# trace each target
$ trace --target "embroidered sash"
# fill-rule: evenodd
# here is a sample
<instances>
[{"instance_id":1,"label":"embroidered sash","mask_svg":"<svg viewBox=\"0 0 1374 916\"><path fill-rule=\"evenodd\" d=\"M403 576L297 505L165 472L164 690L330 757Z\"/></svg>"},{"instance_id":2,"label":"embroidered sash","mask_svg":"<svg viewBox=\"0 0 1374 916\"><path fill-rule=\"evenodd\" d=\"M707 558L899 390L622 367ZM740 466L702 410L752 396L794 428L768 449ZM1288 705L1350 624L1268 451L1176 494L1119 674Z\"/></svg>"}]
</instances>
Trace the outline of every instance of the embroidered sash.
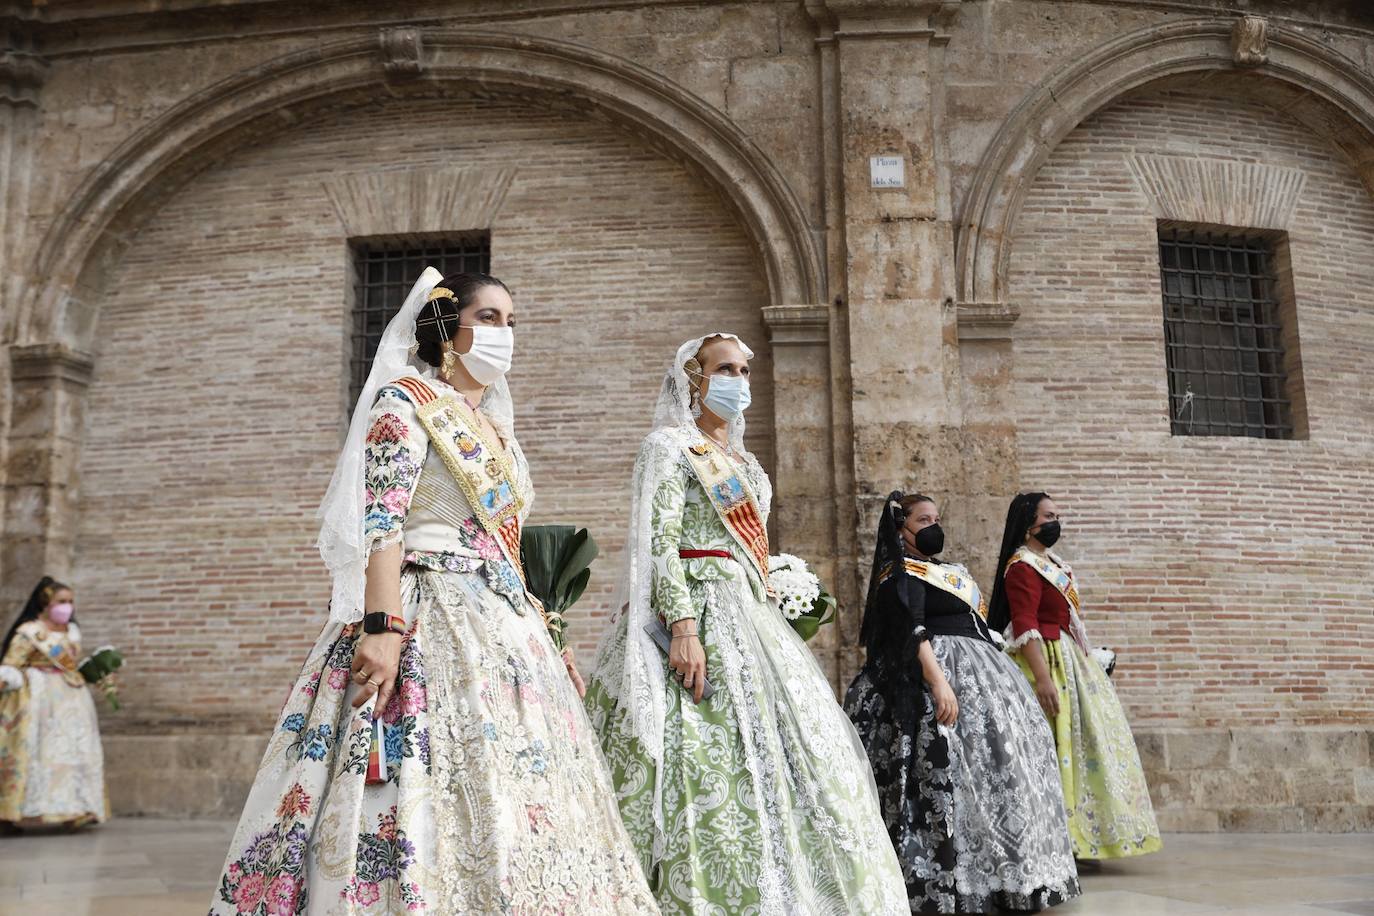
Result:
<instances>
[{"instance_id":1,"label":"embroidered sash","mask_svg":"<svg viewBox=\"0 0 1374 916\"><path fill-rule=\"evenodd\" d=\"M987 615L987 608L981 592L971 576L966 575L959 569L936 562L928 562L908 557L904 559L905 570L908 574L958 597L972 609L976 609L979 615L985 619ZM880 584L891 577L895 564L889 564L880 573Z\"/></svg>"},{"instance_id":2,"label":"embroidered sash","mask_svg":"<svg viewBox=\"0 0 1374 916\"><path fill-rule=\"evenodd\" d=\"M688 446L684 451L693 470L726 529L743 549L765 586L770 592L768 570L769 547L766 529L755 497L732 463L720 452L708 444Z\"/></svg>"},{"instance_id":3,"label":"embroidered sash","mask_svg":"<svg viewBox=\"0 0 1374 916\"><path fill-rule=\"evenodd\" d=\"M520 552L521 532L519 515L524 505L515 485L514 469L501 448L485 435L475 413L464 401L451 395L440 395L419 379L406 376L391 383L407 392L416 406L417 417L458 486L470 504L475 518L482 528L495 538L505 557L516 570L522 585L527 586Z\"/></svg>"},{"instance_id":4,"label":"embroidered sash","mask_svg":"<svg viewBox=\"0 0 1374 916\"><path fill-rule=\"evenodd\" d=\"M1074 613L1078 613L1080 606L1080 598L1071 572L1047 559L1022 546L1013 554L1007 565L1008 570L1015 562L1023 562L1030 566L1063 595Z\"/></svg>"}]
</instances>

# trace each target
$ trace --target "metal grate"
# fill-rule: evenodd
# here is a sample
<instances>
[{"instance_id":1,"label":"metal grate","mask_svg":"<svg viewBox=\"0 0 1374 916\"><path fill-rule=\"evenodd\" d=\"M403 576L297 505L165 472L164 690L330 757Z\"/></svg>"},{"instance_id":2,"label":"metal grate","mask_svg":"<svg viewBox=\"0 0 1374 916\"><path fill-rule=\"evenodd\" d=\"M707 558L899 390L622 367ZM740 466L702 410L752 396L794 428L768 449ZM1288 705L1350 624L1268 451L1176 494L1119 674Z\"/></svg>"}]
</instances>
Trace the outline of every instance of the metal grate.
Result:
<instances>
[{"instance_id":1,"label":"metal grate","mask_svg":"<svg viewBox=\"0 0 1374 916\"><path fill-rule=\"evenodd\" d=\"M374 354L386 325L399 309L410 288L426 266L433 266L444 275L466 271L490 272L490 236L485 233L431 241L390 241L358 240L351 243L355 272L354 325L352 341L350 404L355 402L366 381Z\"/></svg>"},{"instance_id":2,"label":"metal grate","mask_svg":"<svg viewBox=\"0 0 1374 916\"><path fill-rule=\"evenodd\" d=\"M1283 439L1293 436L1272 243L1261 234L1161 227L1159 241L1171 422L1173 435L1240 436Z\"/></svg>"}]
</instances>

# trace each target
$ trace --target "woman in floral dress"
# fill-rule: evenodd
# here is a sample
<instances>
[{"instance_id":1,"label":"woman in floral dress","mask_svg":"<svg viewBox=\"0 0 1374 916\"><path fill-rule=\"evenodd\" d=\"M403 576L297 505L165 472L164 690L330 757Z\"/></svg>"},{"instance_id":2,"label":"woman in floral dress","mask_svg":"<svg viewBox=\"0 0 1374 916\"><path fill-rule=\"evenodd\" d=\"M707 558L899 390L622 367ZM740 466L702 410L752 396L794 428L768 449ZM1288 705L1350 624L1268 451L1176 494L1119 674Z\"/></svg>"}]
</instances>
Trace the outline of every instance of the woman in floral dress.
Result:
<instances>
[{"instance_id":1,"label":"woman in floral dress","mask_svg":"<svg viewBox=\"0 0 1374 916\"><path fill-rule=\"evenodd\" d=\"M0 647L0 822L19 827L81 826L107 819L107 802L103 776L103 755L95 706L88 685L78 670L81 635L74 616L74 593L69 587L46 576L38 584Z\"/></svg>"},{"instance_id":2,"label":"woman in floral dress","mask_svg":"<svg viewBox=\"0 0 1374 916\"><path fill-rule=\"evenodd\" d=\"M618 616L602 640L586 700L620 795L621 809L664 914L778 916L907 913L903 879L879 812L876 791L863 748L815 660L769 596L766 522L772 486L756 459L743 448L743 409L748 403L748 350L733 335L718 334L684 343L665 380L653 430L639 453L632 492L632 516ZM666 657L648 632L665 624L672 629Z\"/></svg>"},{"instance_id":3,"label":"woman in floral dress","mask_svg":"<svg viewBox=\"0 0 1374 916\"><path fill-rule=\"evenodd\" d=\"M384 334L322 511L320 548L335 578L331 615L285 705L241 819L211 906L211 914L389 914L420 911L441 914L642 914L655 908L624 826L595 739L579 700L577 671L556 644L523 582L518 533L533 496L525 460L514 435L505 375L513 347L511 296L501 282L480 273L444 278L428 269Z\"/></svg>"}]
</instances>

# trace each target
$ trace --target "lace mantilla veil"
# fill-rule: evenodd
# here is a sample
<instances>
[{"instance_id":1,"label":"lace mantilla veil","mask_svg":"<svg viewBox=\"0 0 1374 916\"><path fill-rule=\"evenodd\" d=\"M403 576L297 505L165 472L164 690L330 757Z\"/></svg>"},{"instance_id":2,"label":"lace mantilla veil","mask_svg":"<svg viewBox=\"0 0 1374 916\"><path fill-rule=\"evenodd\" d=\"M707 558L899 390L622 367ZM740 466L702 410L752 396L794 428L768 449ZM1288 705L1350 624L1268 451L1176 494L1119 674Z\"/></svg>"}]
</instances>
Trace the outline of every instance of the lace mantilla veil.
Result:
<instances>
[{"instance_id":1,"label":"lace mantilla veil","mask_svg":"<svg viewBox=\"0 0 1374 916\"><path fill-rule=\"evenodd\" d=\"M655 619L650 600L652 568L652 502L663 481L680 472L684 448L704 442L706 437L696 425L691 402L692 385L684 368L706 341L716 338L734 339L751 359L754 353L733 333L713 333L687 341L680 348L664 378L655 411L652 431L642 445L633 471L630 521L611 622L598 645L595 667L596 677L618 709L626 715L633 733L655 764L655 773L663 773L663 738L666 713L664 657L644 628ZM745 420L742 414L728 427L730 449L744 460L765 524L771 501L771 485L755 457L744 449ZM655 787L656 846L662 846L661 784Z\"/></svg>"},{"instance_id":2,"label":"lace mantilla veil","mask_svg":"<svg viewBox=\"0 0 1374 916\"><path fill-rule=\"evenodd\" d=\"M317 545L332 577L331 620L349 624L361 619L364 608L365 573L369 555L364 527L365 505L365 445L371 409L381 388L402 376L434 381L437 373L411 353L417 342L415 326L418 314L442 276L434 267L427 267L413 286L400 309L381 335L368 377L353 410L350 426L330 483L317 514L321 525ZM498 432L509 441L513 436L513 407L505 377L488 387L479 406Z\"/></svg>"}]
</instances>

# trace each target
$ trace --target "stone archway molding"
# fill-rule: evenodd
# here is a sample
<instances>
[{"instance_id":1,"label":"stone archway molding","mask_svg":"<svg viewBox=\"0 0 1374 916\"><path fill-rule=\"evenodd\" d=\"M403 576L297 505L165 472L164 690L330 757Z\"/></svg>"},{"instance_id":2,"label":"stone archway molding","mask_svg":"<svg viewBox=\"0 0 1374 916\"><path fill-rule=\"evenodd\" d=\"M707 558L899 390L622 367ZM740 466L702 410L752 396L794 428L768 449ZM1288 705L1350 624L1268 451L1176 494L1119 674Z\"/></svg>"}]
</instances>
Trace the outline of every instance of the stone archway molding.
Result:
<instances>
[{"instance_id":1,"label":"stone archway molding","mask_svg":"<svg viewBox=\"0 0 1374 916\"><path fill-rule=\"evenodd\" d=\"M976 334L985 324L1008 328L1017 315L1016 305L1008 301L1008 275L1015 224L1031 182L1060 141L1084 119L1130 90L1163 78L1191 72L1218 71L1277 81L1284 90L1276 98L1288 111L1306 122L1312 115L1297 111L1298 97L1332 111L1342 123L1314 125L1349 156L1368 184L1374 185L1374 79L1333 48L1272 22L1257 30L1254 18L1225 17L1190 20L1151 26L1111 40L1040 83L1013 110L991 142L978 167L960 214L956 247L961 322Z\"/></svg>"},{"instance_id":2,"label":"stone archway molding","mask_svg":"<svg viewBox=\"0 0 1374 916\"><path fill-rule=\"evenodd\" d=\"M290 121L290 111L314 100L374 87L380 92L395 91L399 83L426 86L451 82L482 91L531 93L592 107L606 116L648 134L714 180L740 213L764 263L772 304L811 303L824 295L824 260L798 199L769 158L726 115L675 83L625 59L579 45L500 32L415 27L396 29L335 41L294 52L237 73L180 102L133 135L94 168L54 220L36 252L7 337L18 344L57 343L84 350L99 307L95 283L84 293L82 279L89 262L101 260L102 246L120 247L120 215L142 195L152 193L164 177L206 166L224 155L223 139L255 122Z\"/></svg>"}]
</instances>

